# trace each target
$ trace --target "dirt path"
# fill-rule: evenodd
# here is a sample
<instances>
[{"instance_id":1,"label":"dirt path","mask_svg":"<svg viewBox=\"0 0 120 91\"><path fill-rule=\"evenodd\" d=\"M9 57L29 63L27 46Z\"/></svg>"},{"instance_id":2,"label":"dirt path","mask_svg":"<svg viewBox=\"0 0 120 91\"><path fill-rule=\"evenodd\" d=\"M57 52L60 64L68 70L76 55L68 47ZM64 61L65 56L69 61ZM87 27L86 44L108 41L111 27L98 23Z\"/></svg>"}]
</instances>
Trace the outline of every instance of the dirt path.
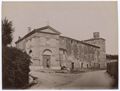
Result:
<instances>
[{"instance_id":1,"label":"dirt path","mask_svg":"<svg viewBox=\"0 0 120 91\"><path fill-rule=\"evenodd\" d=\"M66 85L59 87L59 89L63 89L61 88L68 89L88 89L86 88L91 89L108 89L112 88L112 85L114 81L105 71L95 71L93 72L88 72L83 74L79 77L77 77L77 79L70 83Z\"/></svg>"},{"instance_id":2,"label":"dirt path","mask_svg":"<svg viewBox=\"0 0 120 91\"><path fill-rule=\"evenodd\" d=\"M103 89L107 89L111 88L113 81L113 79L104 71L95 71L91 72L83 73L75 74L71 74L55 73L49 73L35 72L31 73L35 76L38 77L38 84L35 85L30 88L31 89L95 89L99 88Z\"/></svg>"}]
</instances>

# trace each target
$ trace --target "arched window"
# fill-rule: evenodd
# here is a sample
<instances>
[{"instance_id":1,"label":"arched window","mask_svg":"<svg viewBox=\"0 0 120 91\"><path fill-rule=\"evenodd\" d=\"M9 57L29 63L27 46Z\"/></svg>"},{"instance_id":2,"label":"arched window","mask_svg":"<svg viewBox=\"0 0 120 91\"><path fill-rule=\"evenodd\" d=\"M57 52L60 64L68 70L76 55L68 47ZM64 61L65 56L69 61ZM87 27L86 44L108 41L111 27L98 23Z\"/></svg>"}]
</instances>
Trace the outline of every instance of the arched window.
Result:
<instances>
[{"instance_id":1,"label":"arched window","mask_svg":"<svg viewBox=\"0 0 120 91\"><path fill-rule=\"evenodd\" d=\"M52 55L52 51L48 49L46 49L43 51L43 55Z\"/></svg>"}]
</instances>

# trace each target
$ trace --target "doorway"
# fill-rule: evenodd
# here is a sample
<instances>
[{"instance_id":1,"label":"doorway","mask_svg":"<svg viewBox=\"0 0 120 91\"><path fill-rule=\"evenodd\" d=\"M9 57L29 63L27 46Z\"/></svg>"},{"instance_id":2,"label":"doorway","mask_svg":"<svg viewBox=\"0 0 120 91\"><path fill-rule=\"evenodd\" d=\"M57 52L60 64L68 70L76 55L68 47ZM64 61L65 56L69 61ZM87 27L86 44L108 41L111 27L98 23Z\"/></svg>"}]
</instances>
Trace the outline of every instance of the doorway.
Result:
<instances>
[{"instance_id":1,"label":"doorway","mask_svg":"<svg viewBox=\"0 0 120 91\"><path fill-rule=\"evenodd\" d=\"M43 67L46 68L50 68L50 62L51 56L49 55L43 55Z\"/></svg>"},{"instance_id":2,"label":"doorway","mask_svg":"<svg viewBox=\"0 0 120 91\"><path fill-rule=\"evenodd\" d=\"M43 52L43 68L50 68L51 66L51 59L52 51L48 49L45 49Z\"/></svg>"},{"instance_id":3,"label":"doorway","mask_svg":"<svg viewBox=\"0 0 120 91\"><path fill-rule=\"evenodd\" d=\"M72 62L71 65L73 67L71 67L73 71L74 67L74 62Z\"/></svg>"}]
</instances>

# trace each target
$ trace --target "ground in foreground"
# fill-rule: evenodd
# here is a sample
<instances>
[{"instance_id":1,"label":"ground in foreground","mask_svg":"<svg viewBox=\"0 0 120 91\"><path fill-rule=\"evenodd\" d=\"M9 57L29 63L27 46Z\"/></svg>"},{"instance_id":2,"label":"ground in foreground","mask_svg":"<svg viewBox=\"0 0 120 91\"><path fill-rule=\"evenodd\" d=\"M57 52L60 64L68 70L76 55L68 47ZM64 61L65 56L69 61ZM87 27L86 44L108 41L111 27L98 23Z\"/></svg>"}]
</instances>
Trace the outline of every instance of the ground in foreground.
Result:
<instances>
[{"instance_id":1,"label":"ground in foreground","mask_svg":"<svg viewBox=\"0 0 120 91\"><path fill-rule=\"evenodd\" d=\"M94 71L82 73L73 74L71 73L44 73L39 71L35 71L31 72L32 74L33 75L37 77L38 77L38 83L30 87L29 89L111 89L114 82L114 79L109 76L106 72L106 70L101 70L97 71Z\"/></svg>"}]
</instances>

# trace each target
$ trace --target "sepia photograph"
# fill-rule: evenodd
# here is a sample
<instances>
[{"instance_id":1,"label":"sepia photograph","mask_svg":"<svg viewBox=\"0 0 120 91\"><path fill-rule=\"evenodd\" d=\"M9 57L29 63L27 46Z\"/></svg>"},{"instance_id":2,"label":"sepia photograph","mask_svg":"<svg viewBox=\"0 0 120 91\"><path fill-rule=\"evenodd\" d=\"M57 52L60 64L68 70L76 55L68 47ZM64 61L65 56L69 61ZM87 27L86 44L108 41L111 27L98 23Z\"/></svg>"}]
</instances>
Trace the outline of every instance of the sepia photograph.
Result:
<instances>
[{"instance_id":1,"label":"sepia photograph","mask_svg":"<svg viewBox=\"0 0 120 91\"><path fill-rule=\"evenodd\" d=\"M119 84L118 75L118 15L118 1L57 1L18 1L20 2L12 1L2 1L2 22L1 26L2 36L2 89L5 90L12 90L10 89L16 90L20 89L31 90L88 90L105 90L118 89L118 82Z\"/></svg>"}]
</instances>

